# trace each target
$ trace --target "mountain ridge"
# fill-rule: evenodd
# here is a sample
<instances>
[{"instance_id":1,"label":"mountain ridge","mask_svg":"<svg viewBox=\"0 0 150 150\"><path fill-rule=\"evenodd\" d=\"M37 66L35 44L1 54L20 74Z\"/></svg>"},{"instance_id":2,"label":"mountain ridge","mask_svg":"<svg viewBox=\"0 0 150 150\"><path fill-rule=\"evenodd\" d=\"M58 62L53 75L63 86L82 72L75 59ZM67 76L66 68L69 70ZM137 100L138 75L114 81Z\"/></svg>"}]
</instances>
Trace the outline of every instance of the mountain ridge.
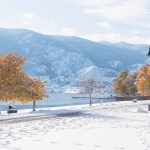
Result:
<instances>
[{"instance_id":1,"label":"mountain ridge","mask_svg":"<svg viewBox=\"0 0 150 150\"><path fill-rule=\"evenodd\" d=\"M130 68L134 69L134 66L144 63L147 59L146 54L147 45L137 45L126 43L106 43L95 42L77 37L71 36L47 35L25 29L6 29L0 28L0 53L14 52L19 55L23 55L26 59L26 62L24 66L24 71L34 76L48 76L50 80L50 84L59 86L63 86L68 85L73 86L80 75L77 73L85 74L81 72L89 67L94 66L98 69L96 72L100 72L102 77L114 77L117 73L123 69L130 69ZM98 77L100 81L103 78Z\"/></svg>"}]
</instances>

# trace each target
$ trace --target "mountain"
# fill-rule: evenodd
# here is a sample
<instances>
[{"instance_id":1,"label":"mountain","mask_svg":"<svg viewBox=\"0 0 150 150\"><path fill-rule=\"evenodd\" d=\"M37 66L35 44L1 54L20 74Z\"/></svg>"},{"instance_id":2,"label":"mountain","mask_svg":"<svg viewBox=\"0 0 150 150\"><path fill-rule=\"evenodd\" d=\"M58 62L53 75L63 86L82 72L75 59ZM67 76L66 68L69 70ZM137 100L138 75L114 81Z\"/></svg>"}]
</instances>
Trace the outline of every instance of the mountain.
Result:
<instances>
[{"instance_id":1,"label":"mountain","mask_svg":"<svg viewBox=\"0 0 150 150\"><path fill-rule=\"evenodd\" d=\"M127 43L115 43L101 42L99 43L77 37L60 36L50 35L46 35L24 29L6 29L0 28L0 53L2 54L10 52L14 52L18 54L18 55L22 55L26 58L26 62L24 66L24 71L34 76L45 76L49 78L49 84L54 87L60 87L68 85L73 86L77 84L77 79L84 75L96 73L96 77L100 80L103 78L104 81L108 81L108 78L114 77L120 70L125 69L130 69L134 70L139 64L143 64L147 58L146 54L148 49L148 45L135 45Z\"/></svg>"},{"instance_id":2,"label":"mountain","mask_svg":"<svg viewBox=\"0 0 150 150\"><path fill-rule=\"evenodd\" d=\"M113 46L111 45L116 46L120 48L125 48L137 51L144 52L142 53L146 55L148 52L148 45L142 44L133 44L125 42L120 42L116 43L104 42L106 41L100 43L105 43L107 45Z\"/></svg>"}]
</instances>

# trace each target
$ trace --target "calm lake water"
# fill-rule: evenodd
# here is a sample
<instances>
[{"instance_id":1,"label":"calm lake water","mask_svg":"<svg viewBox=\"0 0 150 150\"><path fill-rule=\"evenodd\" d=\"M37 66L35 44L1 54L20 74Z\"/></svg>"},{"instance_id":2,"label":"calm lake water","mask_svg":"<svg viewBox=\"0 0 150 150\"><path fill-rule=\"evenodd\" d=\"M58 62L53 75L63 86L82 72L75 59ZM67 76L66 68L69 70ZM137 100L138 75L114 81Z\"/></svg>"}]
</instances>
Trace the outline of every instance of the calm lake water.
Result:
<instances>
[{"instance_id":1,"label":"calm lake water","mask_svg":"<svg viewBox=\"0 0 150 150\"><path fill-rule=\"evenodd\" d=\"M42 100L37 101L36 103L36 107L48 107L61 106L74 105L83 104L87 104L89 103L89 99L87 98L78 98L81 97L88 97L87 95L79 94L74 94L58 93L50 93L49 96L49 98ZM98 94L93 94L94 99L92 99L92 103L99 103L103 102L104 103L114 101L113 99L103 99L101 100L96 98L103 97L110 97L110 94L109 96L105 96ZM24 104L16 103L15 101L15 107L18 109L32 108L32 103L28 103ZM0 110L6 110L10 104L11 106L12 104L12 102L0 102ZM72 98L74 97L79 97L77 98Z\"/></svg>"}]
</instances>

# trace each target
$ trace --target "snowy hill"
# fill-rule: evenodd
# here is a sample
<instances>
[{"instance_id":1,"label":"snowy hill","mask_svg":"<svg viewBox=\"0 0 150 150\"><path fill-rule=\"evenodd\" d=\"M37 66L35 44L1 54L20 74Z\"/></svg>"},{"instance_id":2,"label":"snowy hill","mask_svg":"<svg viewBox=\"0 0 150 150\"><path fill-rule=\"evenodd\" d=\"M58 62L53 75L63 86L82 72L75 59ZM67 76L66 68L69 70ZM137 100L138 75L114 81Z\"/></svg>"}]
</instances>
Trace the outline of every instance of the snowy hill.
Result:
<instances>
[{"instance_id":1,"label":"snowy hill","mask_svg":"<svg viewBox=\"0 0 150 150\"><path fill-rule=\"evenodd\" d=\"M0 53L6 53L12 51L20 55L23 55L26 59L24 70L28 73L35 76L48 76L50 80L49 84L56 87L69 85L73 87L76 83L77 78L86 74L93 73L93 71L97 74L96 76L99 80L103 77L110 78L114 77L117 73L119 71L125 68L126 69L130 68L133 70L140 64L144 63L146 60L146 52L148 48L146 45L134 45L126 43L118 43L114 44L106 42L97 43L77 37L56 36L50 35L45 35L28 30L22 29L6 29L0 28Z\"/></svg>"},{"instance_id":2,"label":"snowy hill","mask_svg":"<svg viewBox=\"0 0 150 150\"><path fill-rule=\"evenodd\" d=\"M137 103L129 102L121 102L105 103L102 105L98 104L94 104L90 109L88 105L65 106L57 107L39 108L35 113L30 109L18 110L17 114L8 115L3 113L0 117L0 130L1 134L0 143L0 150L33 150L33 146L35 150L42 150L40 149L48 150L52 149L53 150L150 150L150 123L149 116L150 118L150 113L147 109L147 106L150 102L150 101L138 101Z\"/></svg>"}]
</instances>

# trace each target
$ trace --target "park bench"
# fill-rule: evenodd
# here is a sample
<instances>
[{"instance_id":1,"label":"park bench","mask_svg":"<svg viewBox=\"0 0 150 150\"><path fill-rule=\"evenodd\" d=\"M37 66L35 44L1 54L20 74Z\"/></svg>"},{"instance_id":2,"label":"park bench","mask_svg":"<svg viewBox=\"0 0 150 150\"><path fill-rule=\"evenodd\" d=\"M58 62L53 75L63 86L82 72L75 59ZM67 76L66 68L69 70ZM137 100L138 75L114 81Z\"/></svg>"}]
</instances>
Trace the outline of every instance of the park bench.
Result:
<instances>
[{"instance_id":1,"label":"park bench","mask_svg":"<svg viewBox=\"0 0 150 150\"><path fill-rule=\"evenodd\" d=\"M13 113L17 113L17 109L13 108L15 107L9 106L7 112L8 114Z\"/></svg>"}]
</instances>

